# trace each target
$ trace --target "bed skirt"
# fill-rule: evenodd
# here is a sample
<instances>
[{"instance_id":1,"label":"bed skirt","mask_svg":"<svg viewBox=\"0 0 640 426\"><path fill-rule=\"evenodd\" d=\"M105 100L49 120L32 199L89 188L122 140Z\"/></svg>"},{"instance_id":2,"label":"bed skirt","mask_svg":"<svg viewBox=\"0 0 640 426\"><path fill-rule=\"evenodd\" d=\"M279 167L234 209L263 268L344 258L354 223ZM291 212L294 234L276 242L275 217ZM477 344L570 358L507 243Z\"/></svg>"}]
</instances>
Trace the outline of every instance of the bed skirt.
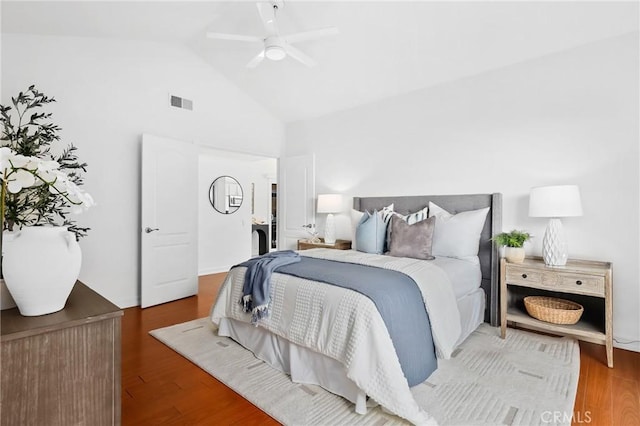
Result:
<instances>
[{"instance_id":1,"label":"bed skirt","mask_svg":"<svg viewBox=\"0 0 640 426\"><path fill-rule=\"evenodd\" d=\"M276 335L261 327L257 327L247 323L227 318L221 318L218 331L219 335L229 337L254 353L257 358L267 363L276 369L282 371L291 376L291 380L296 383L318 385L331 392L341 396L355 404L355 411L360 414L366 414L367 408L366 394L358 388L354 382L347 378L343 365L338 361L296 344ZM457 345L461 343L483 322L485 306L485 292L480 288L475 291L458 299L457 302L461 316L462 333ZM368 406L373 406L376 402L370 401Z\"/></svg>"}]
</instances>

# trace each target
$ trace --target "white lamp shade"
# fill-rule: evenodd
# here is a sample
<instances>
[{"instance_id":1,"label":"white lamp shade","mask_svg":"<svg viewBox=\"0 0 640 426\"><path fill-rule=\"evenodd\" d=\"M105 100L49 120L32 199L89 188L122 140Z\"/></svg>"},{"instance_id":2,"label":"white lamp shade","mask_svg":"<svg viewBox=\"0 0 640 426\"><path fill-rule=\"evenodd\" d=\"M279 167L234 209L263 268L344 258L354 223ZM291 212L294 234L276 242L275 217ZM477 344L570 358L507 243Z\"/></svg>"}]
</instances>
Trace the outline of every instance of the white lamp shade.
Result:
<instances>
[{"instance_id":1,"label":"white lamp shade","mask_svg":"<svg viewBox=\"0 0 640 426\"><path fill-rule=\"evenodd\" d=\"M556 186L551 186L535 187L530 190L529 205L529 217L550 217L555 218L577 216L583 216L580 193L577 185L558 185Z\"/></svg>"},{"instance_id":2,"label":"white lamp shade","mask_svg":"<svg viewBox=\"0 0 640 426\"><path fill-rule=\"evenodd\" d=\"M343 198L341 194L318 194L317 213L338 213L343 211Z\"/></svg>"}]
</instances>

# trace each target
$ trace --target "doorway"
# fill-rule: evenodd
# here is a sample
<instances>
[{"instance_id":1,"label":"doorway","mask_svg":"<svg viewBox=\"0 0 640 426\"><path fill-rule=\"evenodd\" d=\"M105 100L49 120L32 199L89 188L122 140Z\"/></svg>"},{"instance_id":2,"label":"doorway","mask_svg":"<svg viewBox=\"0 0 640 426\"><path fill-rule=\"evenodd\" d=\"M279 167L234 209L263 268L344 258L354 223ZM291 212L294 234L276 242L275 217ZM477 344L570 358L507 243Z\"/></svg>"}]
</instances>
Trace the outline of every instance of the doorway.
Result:
<instances>
[{"instance_id":1,"label":"doorway","mask_svg":"<svg viewBox=\"0 0 640 426\"><path fill-rule=\"evenodd\" d=\"M277 207L274 214L272 202L274 184L277 189L278 160L274 158L220 150L202 147L199 154L198 211L198 275L205 275L227 271L233 266L261 253L277 249L272 247L273 233L277 234ZM210 187L213 181L220 176L230 176L238 182L240 190L231 201L237 207L231 214L223 214L212 207L208 197Z\"/></svg>"}]
</instances>

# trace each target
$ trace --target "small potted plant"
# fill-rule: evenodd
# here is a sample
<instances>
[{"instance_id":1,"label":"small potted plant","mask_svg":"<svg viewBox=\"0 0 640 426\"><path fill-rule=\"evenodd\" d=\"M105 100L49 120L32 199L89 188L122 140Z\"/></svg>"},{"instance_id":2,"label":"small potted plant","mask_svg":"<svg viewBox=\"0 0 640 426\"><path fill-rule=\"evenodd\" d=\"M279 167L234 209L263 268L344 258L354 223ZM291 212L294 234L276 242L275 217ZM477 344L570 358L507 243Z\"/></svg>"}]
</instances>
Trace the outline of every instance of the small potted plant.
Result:
<instances>
[{"instance_id":1,"label":"small potted plant","mask_svg":"<svg viewBox=\"0 0 640 426\"><path fill-rule=\"evenodd\" d=\"M508 262L515 263L523 263L525 256L525 252L523 246L525 242L531 238L530 234L524 231L513 230L510 232L504 232L499 234L492 238L493 241L500 246L505 246L505 256Z\"/></svg>"}]
</instances>

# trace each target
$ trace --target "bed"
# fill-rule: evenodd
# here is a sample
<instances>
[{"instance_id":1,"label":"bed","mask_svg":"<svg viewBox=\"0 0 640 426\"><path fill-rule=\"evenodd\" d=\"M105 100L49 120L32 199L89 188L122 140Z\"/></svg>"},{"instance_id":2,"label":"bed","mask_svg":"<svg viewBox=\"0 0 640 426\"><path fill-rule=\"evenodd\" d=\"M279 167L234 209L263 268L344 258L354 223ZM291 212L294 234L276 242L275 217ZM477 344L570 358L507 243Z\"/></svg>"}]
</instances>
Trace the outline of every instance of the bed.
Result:
<instances>
[{"instance_id":1,"label":"bed","mask_svg":"<svg viewBox=\"0 0 640 426\"><path fill-rule=\"evenodd\" d=\"M211 319L218 327L218 333L232 338L272 366L289 374L294 382L318 385L353 402L357 413L366 413L367 405L380 404L387 410L416 424L428 424L433 419L415 403L404 370L394 349L394 343L376 306L369 298L351 290L305 278L275 272L271 279L270 316L255 326L251 324L251 315L243 312L238 300L242 298L245 268L234 268L228 275L211 312ZM431 325L434 354L425 354L426 363L430 357L448 358L456 347L483 321L498 325L498 252L489 239L501 229L501 194L473 194L465 195L378 197L354 198L354 209L358 211L379 211L393 203L395 212L403 216L420 210L434 203L453 215L489 207L481 233L477 261L438 256L433 260L420 260L351 251L316 249L300 252L305 258L331 262L345 262L402 272L412 278L420 289Z\"/></svg>"}]
</instances>

